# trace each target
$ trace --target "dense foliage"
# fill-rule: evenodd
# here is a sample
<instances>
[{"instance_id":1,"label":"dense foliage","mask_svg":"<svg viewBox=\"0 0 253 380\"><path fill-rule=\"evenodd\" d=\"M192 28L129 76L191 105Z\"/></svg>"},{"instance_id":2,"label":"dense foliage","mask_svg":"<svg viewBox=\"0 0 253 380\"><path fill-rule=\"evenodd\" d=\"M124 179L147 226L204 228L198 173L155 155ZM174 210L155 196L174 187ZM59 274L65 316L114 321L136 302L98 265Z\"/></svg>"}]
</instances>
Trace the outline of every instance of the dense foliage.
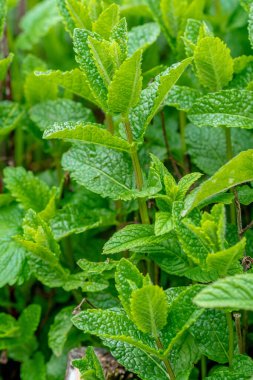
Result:
<instances>
[{"instance_id":1,"label":"dense foliage","mask_svg":"<svg viewBox=\"0 0 253 380\"><path fill-rule=\"evenodd\" d=\"M85 380L103 380L107 377L95 353L94 347L105 347L130 372L141 380L246 380L253 379L252 341L253 323L253 214L253 54L253 0L0 0L0 171L1 175L0 190L0 379L43 380L64 380L70 350L77 347L88 347L84 357L73 362Z\"/></svg>"}]
</instances>

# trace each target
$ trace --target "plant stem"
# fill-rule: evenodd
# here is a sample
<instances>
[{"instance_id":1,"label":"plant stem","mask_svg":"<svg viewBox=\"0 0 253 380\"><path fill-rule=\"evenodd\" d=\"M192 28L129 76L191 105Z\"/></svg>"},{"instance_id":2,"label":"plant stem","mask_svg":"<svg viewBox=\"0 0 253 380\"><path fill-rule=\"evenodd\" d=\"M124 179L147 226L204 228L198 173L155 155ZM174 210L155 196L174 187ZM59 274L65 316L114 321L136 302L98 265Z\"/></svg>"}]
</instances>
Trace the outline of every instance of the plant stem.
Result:
<instances>
[{"instance_id":1,"label":"plant stem","mask_svg":"<svg viewBox=\"0 0 253 380\"><path fill-rule=\"evenodd\" d=\"M229 362L229 366L233 365L232 364L234 352L234 334L233 323L232 316L230 312L227 312L226 315L228 328L229 336L229 347L228 354Z\"/></svg>"},{"instance_id":2,"label":"plant stem","mask_svg":"<svg viewBox=\"0 0 253 380\"><path fill-rule=\"evenodd\" d=\"M246 352L246 339L248 331L248 311L244 310L243 313L243 321L242 338L242 351L245 352Z\"/></svg>"},{"instance_id":3,"label":"plant stem","mask_svg":"<svg viewBox=\"0 0 253 380\"><path fill-rule=\"evenodd\" d=\"M14 146L15 152L14 150L15 162L16 166L21 166L23 162L24 146L23 132L22 125L21 125L16 128L14 138Z\"/></svg>"},{"instance_id":4,"label":"plant stem","mask_svg":"<svg viewBox=\"0 0 253 380\"><path fill-rule=\"evenodd\" d=\"M176 378L170 363L168 359L166 358L164 358L163 361L166 368L168 375L169 373L170 379L171 380L176 380ZM158 349L164 350L163 344L162 343L159 337L157 337L156 340L156 342Z\"/></svg>"},{"instance_id":5,"label":"plant stem","mask_svg":"<svg viewBox=\"0 0 253 380\"><path fill-rule=\"evenodd\" d=\"M207 371L206 362L206 358L203 354L201 357L201 379L204 380L206 377Z\"/></svg>"},{"instance_id":6,"label":"plant stem","mask_svg":"<svg viewBox=\"0 0 253 380\"><path fill-rule=\"evenodd\" d=\"M189 171L188 163L186 155L187 149L185 136L186 122L186 113L183 111L179 111L179 125L181 141L181 146L183 158L184 164L185 173L188 173Z\"/></svg>"},{"instance_id":7,"label":"plant stem","mask_svg":"<svg viewBox=\"0 0 253 380\"><path fill-rule=\"evenodd\" d=\"M237 338L239 353L242 354L243 354L243 344L242 340L241 325L240 321L241 319L241 314L239 313L234 313L235 323Z\"/></svg>"},{"instance_id":8,"label":"plant stem","mask_svg":"<svg viewBox=\"0 0 253 380\"><path fill-rule=\"evenodd\" d=\"M141 191L143 187L143 177L140 163L137 150L136 145L132 145L132 147L130 153L133 165L135 175L136 185L138 190ZM150 222L146 202L144 198L139 198L138 201L141 220L143 224L150 224ZM128 119L126 119L125 122L125 129L128 141L131 145L133 142L133 137L131 127Z\"/></svg>"},{"instance_id":9,"label":"plant stem","mask_svg":"<svg viewBox=\"0 0 253 380\"><path fill-rule=\"evenodd\" d=\"M230 161L233 157L232 141L231 136L231 129L224 126L223 128L225 133L226 147L226 151L227 161ZM236 224L236 213L235 204L233 201L230 206L230 216L231 222L232 224Z\"/></svg>"},{"instance_id":10,"label":"plant stem","mask_svg":"<svg viewBox=\"0 0 253 380\"><path fill-rule=\"evenodd\" d=\"M106 114L105 121L106 121L107 129L113 136L114 133L114 128L113 119L111 115Z\"/></svg>"}]
</instances>

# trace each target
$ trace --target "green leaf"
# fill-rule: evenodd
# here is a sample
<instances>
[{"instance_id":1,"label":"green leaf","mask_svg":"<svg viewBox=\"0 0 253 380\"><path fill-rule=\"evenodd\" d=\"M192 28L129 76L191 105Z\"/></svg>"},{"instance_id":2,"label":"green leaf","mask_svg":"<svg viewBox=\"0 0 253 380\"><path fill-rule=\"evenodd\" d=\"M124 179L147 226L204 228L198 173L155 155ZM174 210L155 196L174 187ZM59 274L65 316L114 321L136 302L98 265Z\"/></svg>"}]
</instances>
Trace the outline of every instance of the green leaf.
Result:
<instances>
[{"instance_id":1,"label":"green leaf","mask_svg":"<svg viewBox=\"0 0 253 380\"><path fill-rule=\"evenodd\" d=\"M47 205L49 201L50 197L50 192L49 188L46 183L42 181L38 178L30 171L27 172L24 168L20 167L12 168L14 167L8 167L4 169L4 182L6 187L10 192L13 197L16 201L20 202L24 209L28 209L31 208L36 211L42 211Z\"/></svg>"},{"instance_id":2,"label":"green leaf","mask_svg":"<svg viewBox=\"0 0 253 380\"><path fill-rule=\"evenodd\" d=\"M7 57L1 60L0 61L0 81L4 80L5 77L7 73L9 66L13 60L14 54L10 53Z\"/></svg>"},{"instance_id":3,"label":"green leaf","mask_svg":"<svg viewBox=\"0 0 253 380\"><path fill-rule=\"evenodd\" d=\"M12 236L17 234L21 232L21 228L23 213L17 205L8 205L0 208L0 264L1 268L0 281L0 288L7 284L12 285L16 282L21 285L28 276L28 269L26 257L25 250L12 240Z\"/></svg>"},{"instance_id":4,"label":"green leaf","mask_svg":"<svg viewBox=\"0 0 253 380\"><path fill-rule=\"evenodd\" d=\"M253 111L251 107L253 99L253 94L251 91L234 89L235 90L224 90L214 94L209 94L197 100L196 102L190 110L188 116L191 122L199 127L206 126L211 126L215 127L224 126L232 128L236 127L252 129L253 125L252 115ZM245 105L249 105L246 108Z\"/></svg>"},{"instance_id":5,"label":"green leaf","mask_svg":"<svg viewBox=\"0 0 253 380\"><path fill-rule=\"evenodd\" d=\"M40 321L41 313L41 306L36 304L31 304L24 310L18 320L18 322L20 330L21 335L28 337L33 335L34 333L37 329Z\"/></svg>"},{"instance_id":6,"label":"green leaf","mask_svg":"<svg viewBox=\"0 0 253 380\"><path fill-rule=\"evenodd\" d=\"M22 108L18 103L14 103L9 101L1 101L0 106L0 138L8 134L13 130L16 128L22 117L24 113L23 109Z\"/></svg>"},{"instance_id":7,"label":"green leaf","mask_svg":"<svg viewBox=\"0 0 253 380\"><path fill-rule=\"evenodd\" d=\"M129 112L130 108L134 107L138 102L142 87L141 66L142 52L137 50L130 58L126 59L115 73L112 81L109 86L108 91L108 106L109 110L113 113L121 113L125 115Z\"/></svg>"},{"instance_id":8,"label":"green leaf","mask_svg":"<svg viewBox=\"0 0 253 380\"><path fill-rule=\"evenodd\" d=\"M133 224L125 227L114 234L106 243L103 248L103 254L113 254L124 251L129 250L134 250L139 247L145 247L145 245L151 245L156 244L165 238L160 236L156 237L154 234L154 226L137 224Z\"/></svg>"},{"instance_id":9,"label":"green leaf","mask_svg":"<svg viewBox=\"0 0 253 380\"><path fill-rule=\"evenodd\" d=\"M208 254L207 259L207 265L211 268L216 269L220 277L224 277L228 275L231 275L242 272L242 267L239 262L240 259L242 259L245 250L246 240L242 239L239 243L225 250L213 253Z\"/></svg>"},{"instance_id":10,"label":"green leaf","mask_svg":"<svg viewBox=\"0 0 253 380\"><path fill-rule=\"evenodd\" d=\"M171 47L172 44L171 39L171 38L166 27L165 27L163 18L160 5L161 5L161 2L159 2L156 0L144 0L145 2L149 7L153 18L161 28L161 29L168 41Z\"/></svg>"},{"instance_id":11,"label":"green leaf","mask_svg":"<svg viewBox=\"0 0 253 380\"><path fill-rule=\"evenodd\" d=\"M249 15L248 26L249 38L251 45L252 48L253 46L253 4L250 5Z\"/></svg>"},{"instance_id":12,"label":"green leaf","mask_svg":"<svg viewBox=\"0 0 253 380\"><path fill-rule=\"evenodd\" d=\"M85 358L79 359L72 361L72 365L77 368L78 368L81 374L81 378L85 380L86 378L87 380L87 374L91 372L91 375L90 380L105 380L102 367L93 347L88 347L85 354Z\"/></svg>"},{"instance_id":13,"label":"green leaf","mask_svg":"<svg viewBox=\"0 0 253 380\"><path fill-rule=\"evenodd\" d=\"M186 255L197 264L204 264L208 253L208 249L199 238L182 219L181 214L184 206L183 202L174 202L172 215L176 233L181 246Z\"/></svg>"},{"instance_id":14,"label":"green leaf","mask_svg":"<svg viewBox=\"0 0 253 380\"><path fill-rule=\"evenodd\" d=\"M205 200L219 193L227 190L240 184L245 182L249 182L253 180L252 160L253 156L253 150L246 150L248 151L242 152L232 159L226 164L219 169L213 176L202 184L195 193L193 197L187 205L184 211L184 215L185 214ZM241 170L242 167L245 170Z\"/></svg>"},{"instance_id":15,"label":"green leaf","mask_svg":"<svg viewBox=\"0 0 253 380\"><path fill-rule=\"evenodd\" d=\"M173 86L177 81L191 62L193 58L188 58L180 62L175 64L170 67L156 77L153 82L149 84L147 88L141 91L140 101L137 106L132 109L129 116L130 122L132 126L132 130L133 134L135 140L142 140L145 133L147 127L166 99L169 92Z\"/></svg>"},{"instance_id":16,"label":"green leaf","mask_svg":"<svg viewBox=\"0 0 253 380\"><path fill-rule=\"evenodd\" d=\"M174 85L168 94L165 104L169 106L174 107L179 110L187 112L201 95L199 91L192 88L186 86L182 86Z\"/></svg>"},{"instance_id":17,"label":"green leaf","mask_svg":"<svg viewBox=\"0 0 253 380\"><path fill-rule=\"evenodd\" d=\"M183 178L182 177L178 183L178 191L176 196L176 200L179 201L183 201L188 191L191 187L202 175L203 174L195 172L197 173L192 172L192 173L185 175Z\"/></svg>"},{"instance_id":18,"label":"green leaf","mask_svg":"<svg viewBox=\"0 0 253 380\"><path fill-rule=\"evenodd\" d=\"M136 328L132 321L128 318L124 312L119 310L115 311L109 310L90 309L82 312L72 318L73 324L79 329L87 333L98 336L103 340L106 339L115 340L118 342L126 342L133 346L156 355L157 353L154 340L146 334L143 333Z\"/></svg>"},{"instance_id":19,"label":"green leaf","mask_svg":"<svg viewBox=\"0 0 253 380\"><path fill-rule=\"evenodd\" d=\"M67 338L68 334L71 329L73 325L71 319L74 306L64 307L60 312L58 312L54 319L54 322L50 325L50 329L48 335L48 344L51 349L56 356L60 356L62 354Z\"/></svg>"},{"instance_id":20,"label":"green leaf","mask_svg":"<svg viewBox=\"0 0 253 380\"><path fill-rule=\"evenodd\" d=\"M30 116L34 123L36 123L40 129L40 130L44 131L46 128L51 127L54 123L71 122L77 122L81 120L83 123L88 122L94 122L94 117L91 111L80 103L67 99L58 99L56 100L43 102L38 104L34 106L30 109Z\"/></svg>"},{"instance_id":21,"label":"green leaf","mask_svg":"<svg viewBox=\"0 0 253 380\"><path fill-rule=\"evenodd\" d=\"M196 285L188 287L176 297L170 305L169 310L167 321L167 324L161 333L161 340L165 348L164 355L167 355L182 336L196 321L202 314L204 310L196 307L192 301L195 295L202 289L202 285Z\"/></svg>"},{"instance_id":22,"label":"green leaf","mask_svg":"<svg viewBox=\"0 0 253 380\"><path fill-rule=\"evenodd\" d=\"M129 261L125 259L121 259L117 267L115 275L116 288L119 294L119 298L129 318L131 318L131 309L129 300L130 300L132 292L137 289L141 289L144 284L144 277L138 270L136 266Z\"/></svg>"},{"instance_id":23,"label":"green leaf","mask_svg":"<svg viewBox=\"0 0 253 380\"><path fill-rule=\"evenodd\" d=\"M114 136L101 125L92 123L86 123L81 121L77 122L59 122L54 123L52 127L48 128L44 133L43 138L50 139L60 139L74 141L81 141L84 143L91 143L108 147L109 148L128 152L130 149L130 145L127 141L120 138L121 137Z\"/></svg>"},{"instance_id":24,"label":"green leaf","mask_svg":"<svg viewBox=\"0 0 253 380\"><path fill-rule=\"evenodd\" d=\"M112 30L111 35L111 39L118 43L119 47L121 51L121 56L122 60L125 60L127 56L127 52L128 48L127 44L128 40L127 23L125 18L122 18L119 22L119 23L115 25L115 26Z\"/></svg>"},{"instance_id":25,"label":"green leaf","mask_svg":"<svg viewBox=\"0 0 253 380\"><path fill-rule=\"evenodd\" d=\"M224 312L219 310L206 310L197 320L190 328L190 332L193 336L202 354L206 356L211 360L215 361L219 363L228 363L228 341L229 343L228 334L228 329L226 316Z\"/></svg>"},{"instance_id":26,"label":"green leaf","mask_svg":"<svg viewBox=\"0 0 253 380\"><path fill-rule=\"evenodd\" d=\"M131 56L138 50L140 49L143 51L145 50L156 41L160 33L160 27L155 23L145 23L145 24L137 26L138 27L133 27L128 34L128 55Z\"/></svg>"},{"instance_id":27,"label":"green leaf","mask_svg":"<svg viewBox=\"0 0 253 380\"><path fill-rule=\"evenodd\" d=\"M44 284L50 287L59 287L65 284L69 275L69 272L63 268L59 261L60 248L58 244L54 239L51 231L47 224L32 210L30 208L25 217L23 223L24 234L15 237L16 241L27 250L27 255L29 266L33 274Z\"/></svg>"},{"instance_id":28,"label":"green leaf","mask_svg":"<svg viewBox=\"0 0 253 380\"><path fill-rule=\"evenodd\" d=\"M99 16L92 26L93 27L93 31L97 33L106 39L110 39L111 33L114 27L118 24L119 20L119 6L116 4L112 4L104 10Z\"/></svg>"},{"instance_id":29,"label":"green leaf","mask_svg":"<svg viewBox=\"0 0 253 380\"><path fill-rule=\"evenodd\" d=\"M224 87L231 81L233 73L233 60L231 56L230 51L224 43L224 42L217 37L206 37L201 39L198 43L194 52L194 59L197 71L197 75L200 82L203 86L208 88L211 91L219 91Z\"/></svg>"},{"instance_id":30,"label":"green leaf","mask_svg":"<svg viewBox=\"0 0 253 380\"><path fill-rule=\"evenodd\" d=\"M169 306L167 301L166 294L163 289L155 285L147 285L140 289L133 291L130 302L131 306L131 311L132 319L140 331L151 335L155 338L157 338L160 330L166 325L168 313L168 308Z\"/></svg>"},{"instance_id":31,"label":"green leaf","mask_svg":"<svg viewBox=\"0 0 253 380\"><path fill-rule=\"evenodd\" d=\"M33 357L28 360L25 361L21 366L21 380L29 380L32 378L36 378L36 380L45 380L47 379L46 372L46 367L44 358L42 353L40 352L36 352Z\"/></svg>"},{"instance_id":32,"label":"green leaf","mask_svg":"<svg viewBox=\"0 0 253 380\"><path fill-rule=\"evenodd\" d=\"M225 279L221 279L206 287L195 297L194 302L201 307L208 308L229 308L235 310L240 309L249 310L253 310L252 292L253 288L253 274L247 273L249 274L242 274L236 275L232 277L226 277Z\"/></svg>"},{"instance_id":33,"label":"green leaf","mask_svg":"<svg viewBox=\"0 0 253 380\"><path fill-rule=\"evenodd\" d=\"M90 37L96 38L98 36L84 29L74 29L74 36L73 40L74 44L74 49L76 53L76 59L79 64L81 68L84 72L89 86L91 90L93 96L102 109L107 110L107 89L102 77L100 75L98 70L88 43Z\"/></svg>"},{"instance_id":34,"label":"green leaf","mask_svg":"<svg viewBox=\"0 0 253 380\"><path fill-rule=\"evenodd\" d=\"M21 27L23 31L19 36L17 40L17 44L18 48L25 50L29 50L43 38L51 28L57 24L61 19L58 12L55 0L44 0L28 11L22 19L21 23Z\"/></svg>"},{"instance_id":35,"label":"green leaf","mask_svg":"<svg viewBox=\"0 0 253 380\"><path fill-rule=\"evenodd\" d=\"M84 71L82 71L77 68L70 71L50 70L44 72L40 71L35 71L35 75L46 79L52 83L52 82L70 92L86 99L91 102L96 104L96 100L92 94L88 82L87 77Z\"/></svg>"},{"instance_id":36,"label":"green leaf","mask_svg":"<svg viewBox=\"0 0 253 380\"><path fill-rule=\"evenodd\" d=\"M171 214L167 212L164 212L160 211L162 212L157 212L155 215L155 235L157 236L165 234L169 232L173 229L173 223Z\"/></svg>"},{"instance_id":37,"label":"green leaf","mask_svg":"<svg viewBox=\"0 0 253 380\"><path fill-rule=\"evenodd\" d=\"M57 0L57 4L58 6L59 12L62 16L65 27L72 36L75 27L78 28L82 28L91 29L92 25L91 26L91 21L89 16L87 6L82 2L77 2L74 0Z\"/></svg>"},{"instance_id":38,"label":"green leaf","mask_svg":"<svg viewBox=\"0 0 253 380\"><path fill-rule=\"evenodd\" d=\"M238 187L237 190L239 202L244 205L248 205L252 203L253 201L253 189L247 185L243 185L245 186Z\"/></svg>"},{"instance_id":39,"label":"green leaf","mask_svg":"<svg viewBox=\"0 0 253 380\"><path fill-rule=\"evenodd\" d=\"M187 11L188 1L186 0L182 0L179 2L176 0L161 0L161 4L160 5L164 24L165 24L167 29L169 33L172 37L176 38L179 32L181 21L182 15Z\"/></svg>"},{"instance_id":40,"label":"green leaf","mask_svg":"<svg viewBox=\"0 0 253 380\"><path fill-rule=\"evenodd\" d=\"M58 92L58 88L57 84L51 81L50 78L46 77L41 77L37 76L32 72L26 76L25 84L24 85L24 89L25 97L29 106L31 106L37 103L39 103L50 100L55 100L57 97Z\"/></svg>"}]
</instances>

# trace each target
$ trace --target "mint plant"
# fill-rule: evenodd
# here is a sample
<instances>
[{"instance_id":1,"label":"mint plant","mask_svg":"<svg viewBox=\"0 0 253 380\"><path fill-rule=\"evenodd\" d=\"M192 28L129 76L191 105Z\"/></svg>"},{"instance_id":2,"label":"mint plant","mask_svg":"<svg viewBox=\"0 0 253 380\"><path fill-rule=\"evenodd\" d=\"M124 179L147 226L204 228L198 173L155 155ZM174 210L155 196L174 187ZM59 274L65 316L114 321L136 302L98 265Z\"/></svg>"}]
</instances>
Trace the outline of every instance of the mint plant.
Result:
<instances>
[{"instance_id":1,"label":"mint plant","mask_svg":"<svg viewBox=\"0 0 253 380\"><path fill-rule=\"evenodd\" d=\"M252 91L252 25L253 5L251 1L154 0L72 0L14 1L0 0L0 172L0 308L0 379L17 379L62 380L71 366L78 370L82 379L104 380L113 378L96 352L102 347L107 350L133 378L145 380L198 380L249 380L253 378L252 343L252 225L253 180ZM84 357L70 361L72 349L82 348Z\"/></svg>"}]
</instances>

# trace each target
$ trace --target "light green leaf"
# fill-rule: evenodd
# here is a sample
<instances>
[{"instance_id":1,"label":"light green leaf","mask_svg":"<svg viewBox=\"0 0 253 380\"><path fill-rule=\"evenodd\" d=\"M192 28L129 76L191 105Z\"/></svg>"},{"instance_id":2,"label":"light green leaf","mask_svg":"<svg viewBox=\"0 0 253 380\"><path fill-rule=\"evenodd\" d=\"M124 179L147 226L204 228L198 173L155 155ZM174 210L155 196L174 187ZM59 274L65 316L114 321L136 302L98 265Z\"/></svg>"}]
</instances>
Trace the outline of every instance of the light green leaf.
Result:
<instances>
[{"instance_id":1,"label":"light green leaf","mask_svg":"<svg viewBox=\"0 0 253 380\"><path fill-rule=\"evenodd\" d=\"M53 101L47 101L34 106L30 110L30 116L34 123L36 123L40 129L40 130L44 131L46 128L51 127L54 123L71 122L77 122L81 120L84 123L89 121L92 122L94 121L94 117L92 113L89 109L84 107L81 103L75 102L69 99L58 99Z\"/></svg>"},{"instance_id":2,"label":"light green leaf","mask_svg":"<svg viewBox=\"0 0 253 380\"><path fill-rule=\"evenodd\" d=\"M103 79L100 75L95 62L92 54L89 48L88 42L88 38L91 37L97 38L98 36L84 29L74 29L74 36L73 40L74 44L74 49L76 53L76 59L79 64L81 68L84 72L89 86L91 90L93 96L102 109L107 110L107 103L106 105L107 98L107 90Z\"/></svg>"},{"instance_id":3,"label":"light green leaf","mask_svg":"<svg viewBox=\"0 0 253 380\"><path fill-rule=\"evenodd\" d=\"M209 268L216 269L220 277L224 277L228 275L231 275L242 272L242 267L239 262L240 259L242 259L245 250L246 240L242 239L239 243L225 250L213 253L208 254L207 259L207 264Z\"/></svg>"},{"instance_id":4,"label":"light green leaf","mask_svg":"<svg viewBox=\"0 0 253 380\"><path fill-rule=\"evenodd\" d=\"M59 22L61 18L59 16L55 0L44 0L28 11L22 19L21 23L21 27L23 31L19 36L17 40L17 44L18 48L25 50L29 50L43 38L51 28Z\"/></svg>"},{"instance_id":5,"label":"light green leaf","mask_svg":"<svg viewBox=\"0 0 253 380\"><path fill-rule=\"evenodd\" d=\"M146 280L142 274L138 270L136 266L129 261L125 259L121 259L117 267L115 275L116 288L119 294L119 298L129 318L131 318L131 314L130 301L131 295L134 290L142 288Z\"/></svg>"},{"instance_id":6,"label":"light green leaf","mask_svg":"<svg viewBox=\"0 0 253 380\"><path fill-rule=\"evenodd\" d=\"M168 95L165 103L166 105L174 107L179 110L187 112L201 95L199 91L189 87L183 86L174 85L170 91Z\"/></svg>"},{"instance_id":7,"label":"light green leaf","mask_svg":"<svg viewBox=\"0 0 253 380\"><path fill-rule=\"evenodd\" d=\"M58 87L56 83L52 82L50 78L37 76L32 72L26 76L25 84L24 85L24 89L25 97L29 106L31 106L37 103L39 103L50 100L55 100L57 97L58 91Z\"/></svg>"},{"instance_id":8,"label":"light green leaf","mask_svg":"<svg viewBox=\"0 0 253 380\"><path fill-rule=\"evenodd\" d=\"M166 294L163 289L155 285L147 285L140 289L132 291L132 293L130 302L131 306L131 311L132 319L140 331L151 335L155 338L157 338L160 330L166 325L169 305L166 296Z\"/></svg>"},{"instance_id":9,"label":"light green leaf","mask_svg":"<svg viewBox=\"0 0 253 380\"><path fill-rule=\"evenodd\" d=\"M121 137L114 136L101 125L93 123L87 123L81 121L77 122L59 122L54 123L52 127L48 128L44 133L43 138L50 139L60 139L74 141L81 141L84 143L91 143L95 144L105 146L109 148L128 152L130 149L130 145L127 141L120 138Z\"/></svg>"},{"instance_id":10,"label":"light green leaf","mask_svg":"<svg viewBox=\"0 0 253 380\"><path fill-rule=\"evenodd\" d=\"M58 244L54 239L51 231L47 224L32 210L30 208L25 217L23 223L24 234L15 237L16 241L27 250L27 256L29 265L32 272L42 283L50 287L61 287L66 283L69 273L60 263L59 260L60 249Z\"/></svg>"},{"instance_id":11,"label":"light green leaf","mask_svg":"<svg viewBox=\"0 0 253 380\"><path fill-rule=\"evenodd\" d=\"M2 81L5 77L10 64L11 64L12 60L13 60L14 54L10 53L7 57L1 60L0 61L0 81Z\"/></svg>"},{"instance_id":12,"label":"light green leaf","mask_svg":"<svg viewBox=\"0 0 253 380\"><path fill-rule=\"evenodd\" d=\"M110 271L116 267L116 262L111 261L107 260L104 262L92 262L85 259L79 259L77 263L87 276L92 275L97 275L102 273L106 271Z\"/></svg>"},{"instance_id":13,"label":"light green leaf","mask_svg":"<svg viewBox=\"0 0 253 380\"><path fill-rule=\"evenodd\" d=\"M184 15L187 10L188 2L187 0L181 0L180 2L176 0L161 0L161 4L160 5L164 24L165 24L168 31L170 35L174 38L176 38L178 34L180 29L182 16Z\"/></svg>"},{"instance_id":14,"label":"light green leaf","mask_svg":"<svg viewBox=\"0 0 253 380\"><path fill-rule=\"evenodd\" d=\"M125 227L117 232L108 240L104 246L103 250L103 254L112 254L129 250L134 250L135 248L142 247L146 245L151 245L156 244L164 239L164 237L154 235L154 226L148 225L137 224L133 224Z\"/></svg>"},{"instance_id":15,"label":"light green leaf","mask_svg":"<svg viewBox=\"0 0 253 380\"><path fill-rule=\"evenodd\" d=\"M221 279L206 287L195 297L194 301L198 306L206 308L229 308L235 310L239 309L248 310L253 310L253 302L252 298L253 284L253 274L247 273L249 274L241 274L230 277L226 277L225 279Z\"/></svg>"},{"instance_id":16,"label":"light green leaf","mask_svg":"<svg viewBox=\"0 0 253 380\"><path fill-rule=\"evenodd\" d=\"M141 51L137 51L134 55L124 61L117 71L116 71L112 81L109 86L108 91L108 107L111 112L116 113L121 113L125 115L129 112L130 108L134 107L138 103L142 85L141 68L141 63L142 55Z\"/></svg>"},{"instance_id":17,"label":"light green leaf","mask_svg":"<svg viewBox=\"0 0 253 380\"><path fill-rule=\"evenodd\" d=\"M138 50L140 49L143 51L145 50L156 41L160 33L160 27L155 23L145 23L147 24L140 25L136 27L133 27L128 34L128 55L131 56Z\"/></svg>"},{"instance_id":18,"label":"light green leaf","mask_svg":"<svg viewBox=\"0 0 253 380\"><path fill-rule=\"evenodd\" d=\"M165 25L164 22L160 5L162 3L156 0L144 0L145 2L148 6L151 12L153 18L161 28L161 29L165 36L167 40L171 47L172 47L171 44L172 46L171 38Z\"/></svg>"},{"instance_id":19,"label":"light green leaf","mask_svg":"<svg viewBox=\"0 0 253 380\"><path fill-rule=\"evenodd\" d=\"M198 99L191 109L190 109L188 117L192 123L200 127L205 126L210 126L217 127L221 126L246 128L250 129L253 128L253 121L252 116L253 112L252 108L253 94L251 91L234 89L235 90L224 90L217 93L207 95L202 98Z\"/></svg>"},{"instance_id":20,"label":"light green leaf","mask_svg":"<svg viewBox=\"0 0 253 380\"><path fill-rule=\"evenodd\" d=\"M176 196L176 200L179 201L183 201L186 194L190 188L202 175L203 174L195 172L197 173L192 172L192 173L185 175L178 183L178 191Z\"/></svg>"},{"instance_id":21,"label":"light green leaf","mask_svg":"<svg viewBox=\"0 0 253 380\"><path fill-rule=\"evenodd\" d=\"M31 304L23 311L18 320L19 328L20 328L20 332L22 335L27 337L32 336L37 329L40 321L41 313L41 306L36 304Z\"/></svg>"},{"instance_id":22,"label":"light green leaf","mask_svg":"<svg viewBox=\"0 0 253 380\"><path fill-rule=\"evenodd\" d=\"M41 71L35 71L35 75L49 80L52 84L52 82L68 91L86 99L91 102L96 104L96 100L92 94L87 79L85 72L80 70L77 68L70 71L51 70L43 72Z\"/></svg>"},{"instance_id":23,"label":"light green leaf","mask_svg":"<svg viewBox=\"0 0 253 380\"><path fill-rule=\"evenodd\" d=\"M198 43L194 52L194 59L197 71L197 75L201 84L205 87L212 91L219 91L224 87L231 81L233 73L233 60L231 56L230 51L223 41L216 37L206 37L201 39Z\"/></svg>"},{"instance_id":24,"label":"light green leaf","mask_svg":"<svg viewBox=\"0 0 253 380\"><path fill-rule=\"evenodd\" d=\"M14 167L8 167L4 169L4 182L6 187L10 192L14 199L20 203L26 210L30 208L38 212L43 210L47 205L49 201L50 197L50 192L49 188L46 183L37 178L31 171L27 171L21 167L12 168Z\"/></svg>"},{"instance_id":25,"label":"light green leaf","mask_svg":"<svg viewBox=\"0 0 253 380\"><path fill-rule=\"evenodd\" d=\"M81 378L84 380L88 379L93 380L105 380L102 367L93 347L88 347L85 353L85 357L81 359L77 359L73 361L72 360L72 365L77 368L78 368L81 374Z\"/></svg>"},{"instance_id":26,"label":"light green leaf","mask_svg":"<svg viewBox=\"0 0 253 380\"><path fill-rule=\"evenodd\" d=\"M92 26L94 32L98 33L102 37L108 40L110 37L112 31L116 24L117 25L119 21L119 6L116 4L112 4L104 10L99 16Z\"/></svg>"},{"instance_id":27,"label":"light green leaf","mask_svg":"<svg viewBox=\"0 0 253 380\"><path fill-rule=\"evenodd\" d=\"M226 164L219 169L213 176L202 184L195 193L193 197L186 206L184 213L185 214L205 200L221 192L223 192L242 183L253 181L252 158L253 160L253 150L249 150L242 152L232 159ZM240 170L243 166L244 170Z\"/></svg>"},{"instance_id":28,"label":"light green leaf","mask_svg":"<svg viewBox=\"0 0 253 380\"><path fill-rule=\"evenodd\" d=\"M128 40L127 23L125 18L122 18L119 22L119 23L115 25L115 26L112 30L111 35L111 39L118 43L119 46L121 51L121 55L122 61L126 59L127 55L128 46L127 45Z\"/></svg>"},{"instance_id":29,"label":"light green leaf","mask_svg":"<svg viewBox=\"0 0 253 380\"><path fill-rule=\"evenodd\" d=\"M59 12L62 16L65 27L72 36L75 27L80 28L92 29L91 28L91 21L89 16L87 7L84 2L78 2L74 0L57 0L57 4L58 6Z\"/></svg>"},{"instance_id":30,"label":"light green leaf","mask_svg":"<svg viewBox=\"0 0 253 380\"><path fill-rule=\"evenodd\" d=\"M48 344L51 349L56 356L60 356L62 354L65 342L66 342L68 334L71 329L73 325L71 319L74 306L70 306L62 309L57 314L54 319L54 322L50 325L50 329L48 335Z\"/></svg>"},{"instance_id":31,"label":"light green leaf","mask_svg":"<svg viewBox=\"0 0 253 380\"><path fill-rule=\"evenodd\" d=\"M253 4L250 5L249 15L248 26L249 38L251 45L252 49L253 47Z\"/></svg>"},{"instance_id":32,"label":"light green leaf","mask_svg":"<svg viewBox=\"0 0 253 380\"><path fill-rule=\"evenodd\" d=\"M17 127L18 124L24 114L24 112L20 105L18 103L14 103L9 101L1 101L0 108L0 138L8 134Z\"/></svg>"},{"instance_id":33,"label":"light green leaf","mask_svg":"<svg viewBox=\"0 0 253 380\"><path fill-rule=\"evenodd\" d=\"M167 212L164 212L160 211L162 212L157 212L155 215L155 235L157 236L165 234L169 232L173 229L173 223L171 214Z\"/></svg>"},{"instance_id":34,"label":"light green leaf","mask_svg":"<svg viewBox=\"0 0 253 380\"><path fill-rule=\"evenodd\" d=\"M29 380L33 378L37 380L45 380L47 379L46 372L46 367L44 358L42 353L40 352L36 352L33 357L27 360L22 363L21 368L21 380Z\"/></svg>"},{"instance_id":35,"label":"light green leaf","mask_svg":"<svg viewBox=\"0 0 253 380\"><path fill-rule=\"evenodd\" d=\"M170 67L156 77L152 83L150 83L148 87L142 90L139 104L131 110L129 117L132 127L133 135L135 140L141 140L145 133L147 127L166 99L169 92L173 86L177 81L191 62L193 58L188 58L180 62L175 64Z\"/></svg>"}]
</instances>

